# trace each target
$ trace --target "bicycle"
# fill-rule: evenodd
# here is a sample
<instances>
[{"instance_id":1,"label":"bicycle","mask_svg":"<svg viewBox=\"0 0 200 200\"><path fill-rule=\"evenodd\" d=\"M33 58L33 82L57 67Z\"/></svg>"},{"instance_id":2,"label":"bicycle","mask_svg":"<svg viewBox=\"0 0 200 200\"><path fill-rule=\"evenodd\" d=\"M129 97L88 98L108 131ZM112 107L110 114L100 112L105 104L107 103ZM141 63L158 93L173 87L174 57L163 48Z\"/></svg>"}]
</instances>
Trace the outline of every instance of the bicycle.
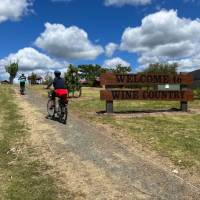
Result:
<instances>
[{"instance_id":1,"label":"bicycle","mask_svg":"<svg viewBox=\"0 0 200 200\"><path fill-rule=\"evenodd\" d=\"M82 88L80 84L73 84L69 87L71 88L68 88L69 91L69 97L78 98L82 96ZM71 93L72 95L71 97L70 95Z\"/></svg>"},{"instance_id":2,"label":"bicycle","mask_svg":"<svg viewBox=\"0 0 200 200\"><path fill-rule=\"evenodd\" d=\"M53 119L58 119L59 122L65 124L67 124L68 110L68 100L66 95L61 96L57 97L56 96L55 105L54 104L54 100L52 98L52 94L49 90L48 94L48 98L47 107L48 116L52 118Z\"/></svg>"}]
</instances>

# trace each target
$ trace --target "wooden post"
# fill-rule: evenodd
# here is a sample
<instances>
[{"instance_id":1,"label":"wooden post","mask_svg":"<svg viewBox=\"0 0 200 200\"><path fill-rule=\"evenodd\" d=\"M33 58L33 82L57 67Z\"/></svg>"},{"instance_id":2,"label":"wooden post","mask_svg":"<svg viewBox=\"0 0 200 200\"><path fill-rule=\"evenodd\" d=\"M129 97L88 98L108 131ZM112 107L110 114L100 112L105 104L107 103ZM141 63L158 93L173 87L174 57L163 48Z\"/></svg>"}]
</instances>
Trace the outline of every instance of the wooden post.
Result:
<instances>
[{"instance_id":1,"label":"wooden post","mask_svg":"<svg viewBox=\"0 0 200 200\"><path fill-rule=\"evenodd\" d=\"M186 101L181 101L180 104L180 110L184 112L187 112L188 110L188 102ZM186 90L189 88L185 85L180 85L180 90Z\"/></svg>"},{"instance_id":2,"label":"wooden post","mask_svg":"<svg viewBox=\"0 0 200 200\"><path fill-rule=\"evenodd\" d=\"M182 102L180 102L180 107L181 111L186 112L188 111L188 102L186 101Z\"/></svg>"},{"instance_id":3,"label":"wooden post","mask_svg":"<svg viewBox=\"0 0 200 200\"><path fill-rule=\"evenodd\" d=\"M113 113L113 101L106 101L106 112L109 113Z\"/></svg>"}]
</instances>

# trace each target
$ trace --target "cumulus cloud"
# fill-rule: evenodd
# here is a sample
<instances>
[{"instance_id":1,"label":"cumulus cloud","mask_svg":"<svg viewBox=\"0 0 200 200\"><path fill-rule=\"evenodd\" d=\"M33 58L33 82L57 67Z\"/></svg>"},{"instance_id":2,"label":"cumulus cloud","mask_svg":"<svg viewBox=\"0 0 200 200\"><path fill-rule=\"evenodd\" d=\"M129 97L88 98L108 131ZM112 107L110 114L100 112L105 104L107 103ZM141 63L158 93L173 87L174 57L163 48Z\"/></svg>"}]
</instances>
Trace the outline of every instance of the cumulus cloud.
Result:
<instances>
[{"instance_id":1,"label":"cumulus cloud","mask_svg":"<svg viewBox=\"0 0 200 200\"><path fill-rule=\"evenodd\" d=\"M177 60L167 61L170 63L177 62L179 65L179 69L178 69L179 71L190 72L197 69L200 69L200 54L194 56L193 57L187 58L185 58Z\"/></svg>"},{"instance_id":2,"label":"cumulus cloud","mask_svg":"<svg viewBox=\"0 0 200 200\"><path fill-rule=\"evenodd\" d=\"M2 0L0 4L0 23L5 21L10 20L15 21L20 19L23 15L28 13L30 11L29 9L32 4L33 4L33 0Z\"/></svg>"},{"instance_id":3,"label":"cumulus cloud","mask_svg":"<svg viewBox=\"0 0 200 200\"><path fill-rule=\"evenodd\" d=\"M113 43L108 43L110 44L106 45L105 49L105 53L107 57L112 57L115 51L117 50L118 46L117 44Z\"/></svg>"},{"instance_id":4,"label":"cumulus cloud","mask_svg":"<svg viewBox=\"0 0 200 200\"><path fill-rule=\"evenodd\" d=\"M126 28L122 36L121 42L120 49L130 52L139 54L139 58L138 60L141 65L143 65L155 62L164 62L173 61L173 60L178 62L182 60L188 59L193 63L189 66L191 69L195 68L197 58L200 54L200 19L193 20L189 19L183 18L178 17L177 11L173 10L160 10L162 11L146 16L142 21L141 26L137 27L130 27ZM183 62L179 63L183 65Z\"/></svg>"},{"instance_id":5,"label":"cumulus cloud","mask_svg":"<svg viewBox=\"0 0 200 200\"><path fill-rule=\"evenodd\" d=\"M115 6L119 6L120 8L120 6L129 5L135 6L142 5L146 5L151 3L151 0L105 0L105 5L108 6L113 6L111 5Z\"/></svg>"},{"instance_id":6,"label":"cumulus cloud","mask_svg":"<svg viewBox=\"0 0 200 200\"><path fill-rule=\"evenodd\" d=\"M18 70L21 72L31 73L33 70L36 74L37 73L41 74L47 71L50 71L56 69L62 70L60 69L66 68L67 63L65 62L60 62L54 59L53 59L46 55L41 53L36 50L32 48L28 47L20 50L16 53L13 53L9 55L3 59L0 60L0 72L2 73L2 77L5 76L5 71L4 66L10 63L11 62L18 62L19 64L20 69Z\"/></svg>"},{"instance_id":7,"label":"cumulus cloud","mask_svg":"<svg viewBox=\"0 0 200 200\"><path fill-rule=\"evenodd\" d=\"M105 51L103 49L101 46L93 44L88 38L88 34L83 30L75 26L68 27L68 28L61 24L54 24L46 23L45 26L45 31L37 38L35 42L36 46L46 51L50 54L57 57L63 58L69 60L74 60L78 59L87 60L93 60Z\"/></svg>"},{"instance_id":8,"label":"cumulus cloud","mask_svg":"<svg viewBox=\"0 0 200 200\"><path fill-rule=\"evenodd\" d=\"M1 67L0 65L0 80L5 80L9 78L8 74L6 73L4 67Z\"/></svg>"},{"instance_id":9,"label":"cumulus cloud","mask_svg":"<svg viewBox=\"0 0 200 200\"><path fill-rule=\"evenodd\" d=\"M110 59L105 60L103 65L104 67L113 69L116 68L117 65L120 65L126 67L131 66L131 64L124 60L118 57L114 57L116 58Z\"/></svg>"}]
</instances>

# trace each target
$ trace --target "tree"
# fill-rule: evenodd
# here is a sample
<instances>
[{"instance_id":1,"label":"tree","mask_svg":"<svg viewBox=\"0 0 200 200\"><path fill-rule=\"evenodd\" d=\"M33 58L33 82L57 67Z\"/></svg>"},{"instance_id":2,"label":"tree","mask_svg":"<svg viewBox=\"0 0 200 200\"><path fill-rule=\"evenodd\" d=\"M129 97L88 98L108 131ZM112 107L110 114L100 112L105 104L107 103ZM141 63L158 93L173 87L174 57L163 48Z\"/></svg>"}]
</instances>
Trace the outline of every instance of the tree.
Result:
<instances>
[{"instance_id":1,"label":"tree","mask_svg":"<svg viewBox=\"0 0 200 200\"><path fill-rule=\"evenodd\" d=\"M67 89L73 93L73 97L75 92L76 91L80 91L81 89L80 79L78 71L78 68L75 66L71 64L70 64L68 68L67 73L65 73L65 82L67 86Z\"/></svg>"},{"instance_id":2,"label":"tree","mask_svg":"<svg viewBox=\"0 0 200 200\"><path fill-rule=\"evenodd\" d=\"M77 67L71 64L70 64L68 68L67 73L65 73L65 80L66 84L70 86L71 85L77 84L79 82L78 69Z\"/></svg>"},{"instance_id":3,"label":"tree","mask_svg":"<svg viewBox=\"0 0 200 200\"><path fill-rule=\"evenodd\" d=\"M44 84L49 85L53 80L52 73L51 72L47 72L45 75L44 80Z\"/></svg>"},{"instance_id":4,"label":"tree","mask_svg":"<svg viewBox=\"0 0 200 200\"><path fill-rule=\"evenodd\" d=\"M37 73L36 75L33 71L32 74L28 77L31 83L32 85L33 83L33 85L37 83Z\"/></svg>"},{"instance_id":5,"label":"tree","mask_svg":"<svg viewBox=\"0 0 200 200\"><path fill-rule=\"evenodd\" d=\"M80 76L81 78L86 80L87 81L89 86L94 86L97 79L98 78L99 78L101 74L106 72L109 70L105 68L103 68L99 65L94 65L90 64L88 65L80 65L79 64L78 69L80 73Z\"/></svg>"},{"instance_id":6,"label":"tree","mask_svg":"<svg viewBox=\"0 0 200 200\"><path fill-rule=\"evenodd\" d=\"M13 82L17 74L19 67L18 62L12 62L14 63L10 63L10 64L5 66L5 68L6 72L10 74L10 77L9 78L10 84L13 84Z\"/></svg>"},{"instance_id":7,"label":"tree","mask_svg":"<svg viewBox=\"0 0 200 200\"><path fill-rule=\"evenodd\" d=\"M119 73L126 74L131 72L132 71L131 66L123 66L120 64L119 63L116 67L116 69L111 70L115 73Z\"/></svg>"},{"instance_id":8,"label":"tree","mask_svg":"<svg viewBox=\"0 0 200 200\"><path fill-rule=\"evenodd\" d=\"M164 74L176 74L177 72L178 64L176 63L168 64L170 63L156 63L154 64L150 64L148 68L143 71L145 73L152 73L156 74L154 73L159 74L157 73Z\"/></svg>"}]
</instances>

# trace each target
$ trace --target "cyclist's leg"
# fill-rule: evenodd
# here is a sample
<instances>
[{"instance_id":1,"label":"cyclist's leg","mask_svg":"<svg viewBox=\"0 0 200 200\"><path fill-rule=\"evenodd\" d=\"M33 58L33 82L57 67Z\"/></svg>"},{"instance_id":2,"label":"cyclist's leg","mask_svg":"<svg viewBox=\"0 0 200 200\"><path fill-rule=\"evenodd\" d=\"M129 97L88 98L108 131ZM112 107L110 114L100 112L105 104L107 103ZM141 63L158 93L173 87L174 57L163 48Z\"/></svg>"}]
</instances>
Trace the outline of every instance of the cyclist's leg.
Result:
<instances>
[{"instance_id":1,"label":"cyclist's leg","mask_svg":"<svg viewBox=\"0 0 200 200\"><path fill-rule=\"evenodd\" d=\"M51 90L51 98L52 102L53 102L51 107L53 108L55 105L55 99L56 97L55 90Z\"/></svg>"},{"instance_id":2,"label":"cyclist's leg","mask_svg":"<svg viewBox=\"0 0 200 200\"><path fill-rule=\"evenodd\" d=\"M22 89L25 90L25 81L22 86Z\"/></svg>"},{"instance_id":3,"label":"cyclist's leg","mask_svg":"<svg viewBox=\"0 0 200 200\"><path fill-rule=\"evenodd\" d=\"M24 82L20 82L20 90L23 90L25 86L25 83Z\"/></svg>"}]
</instances>

